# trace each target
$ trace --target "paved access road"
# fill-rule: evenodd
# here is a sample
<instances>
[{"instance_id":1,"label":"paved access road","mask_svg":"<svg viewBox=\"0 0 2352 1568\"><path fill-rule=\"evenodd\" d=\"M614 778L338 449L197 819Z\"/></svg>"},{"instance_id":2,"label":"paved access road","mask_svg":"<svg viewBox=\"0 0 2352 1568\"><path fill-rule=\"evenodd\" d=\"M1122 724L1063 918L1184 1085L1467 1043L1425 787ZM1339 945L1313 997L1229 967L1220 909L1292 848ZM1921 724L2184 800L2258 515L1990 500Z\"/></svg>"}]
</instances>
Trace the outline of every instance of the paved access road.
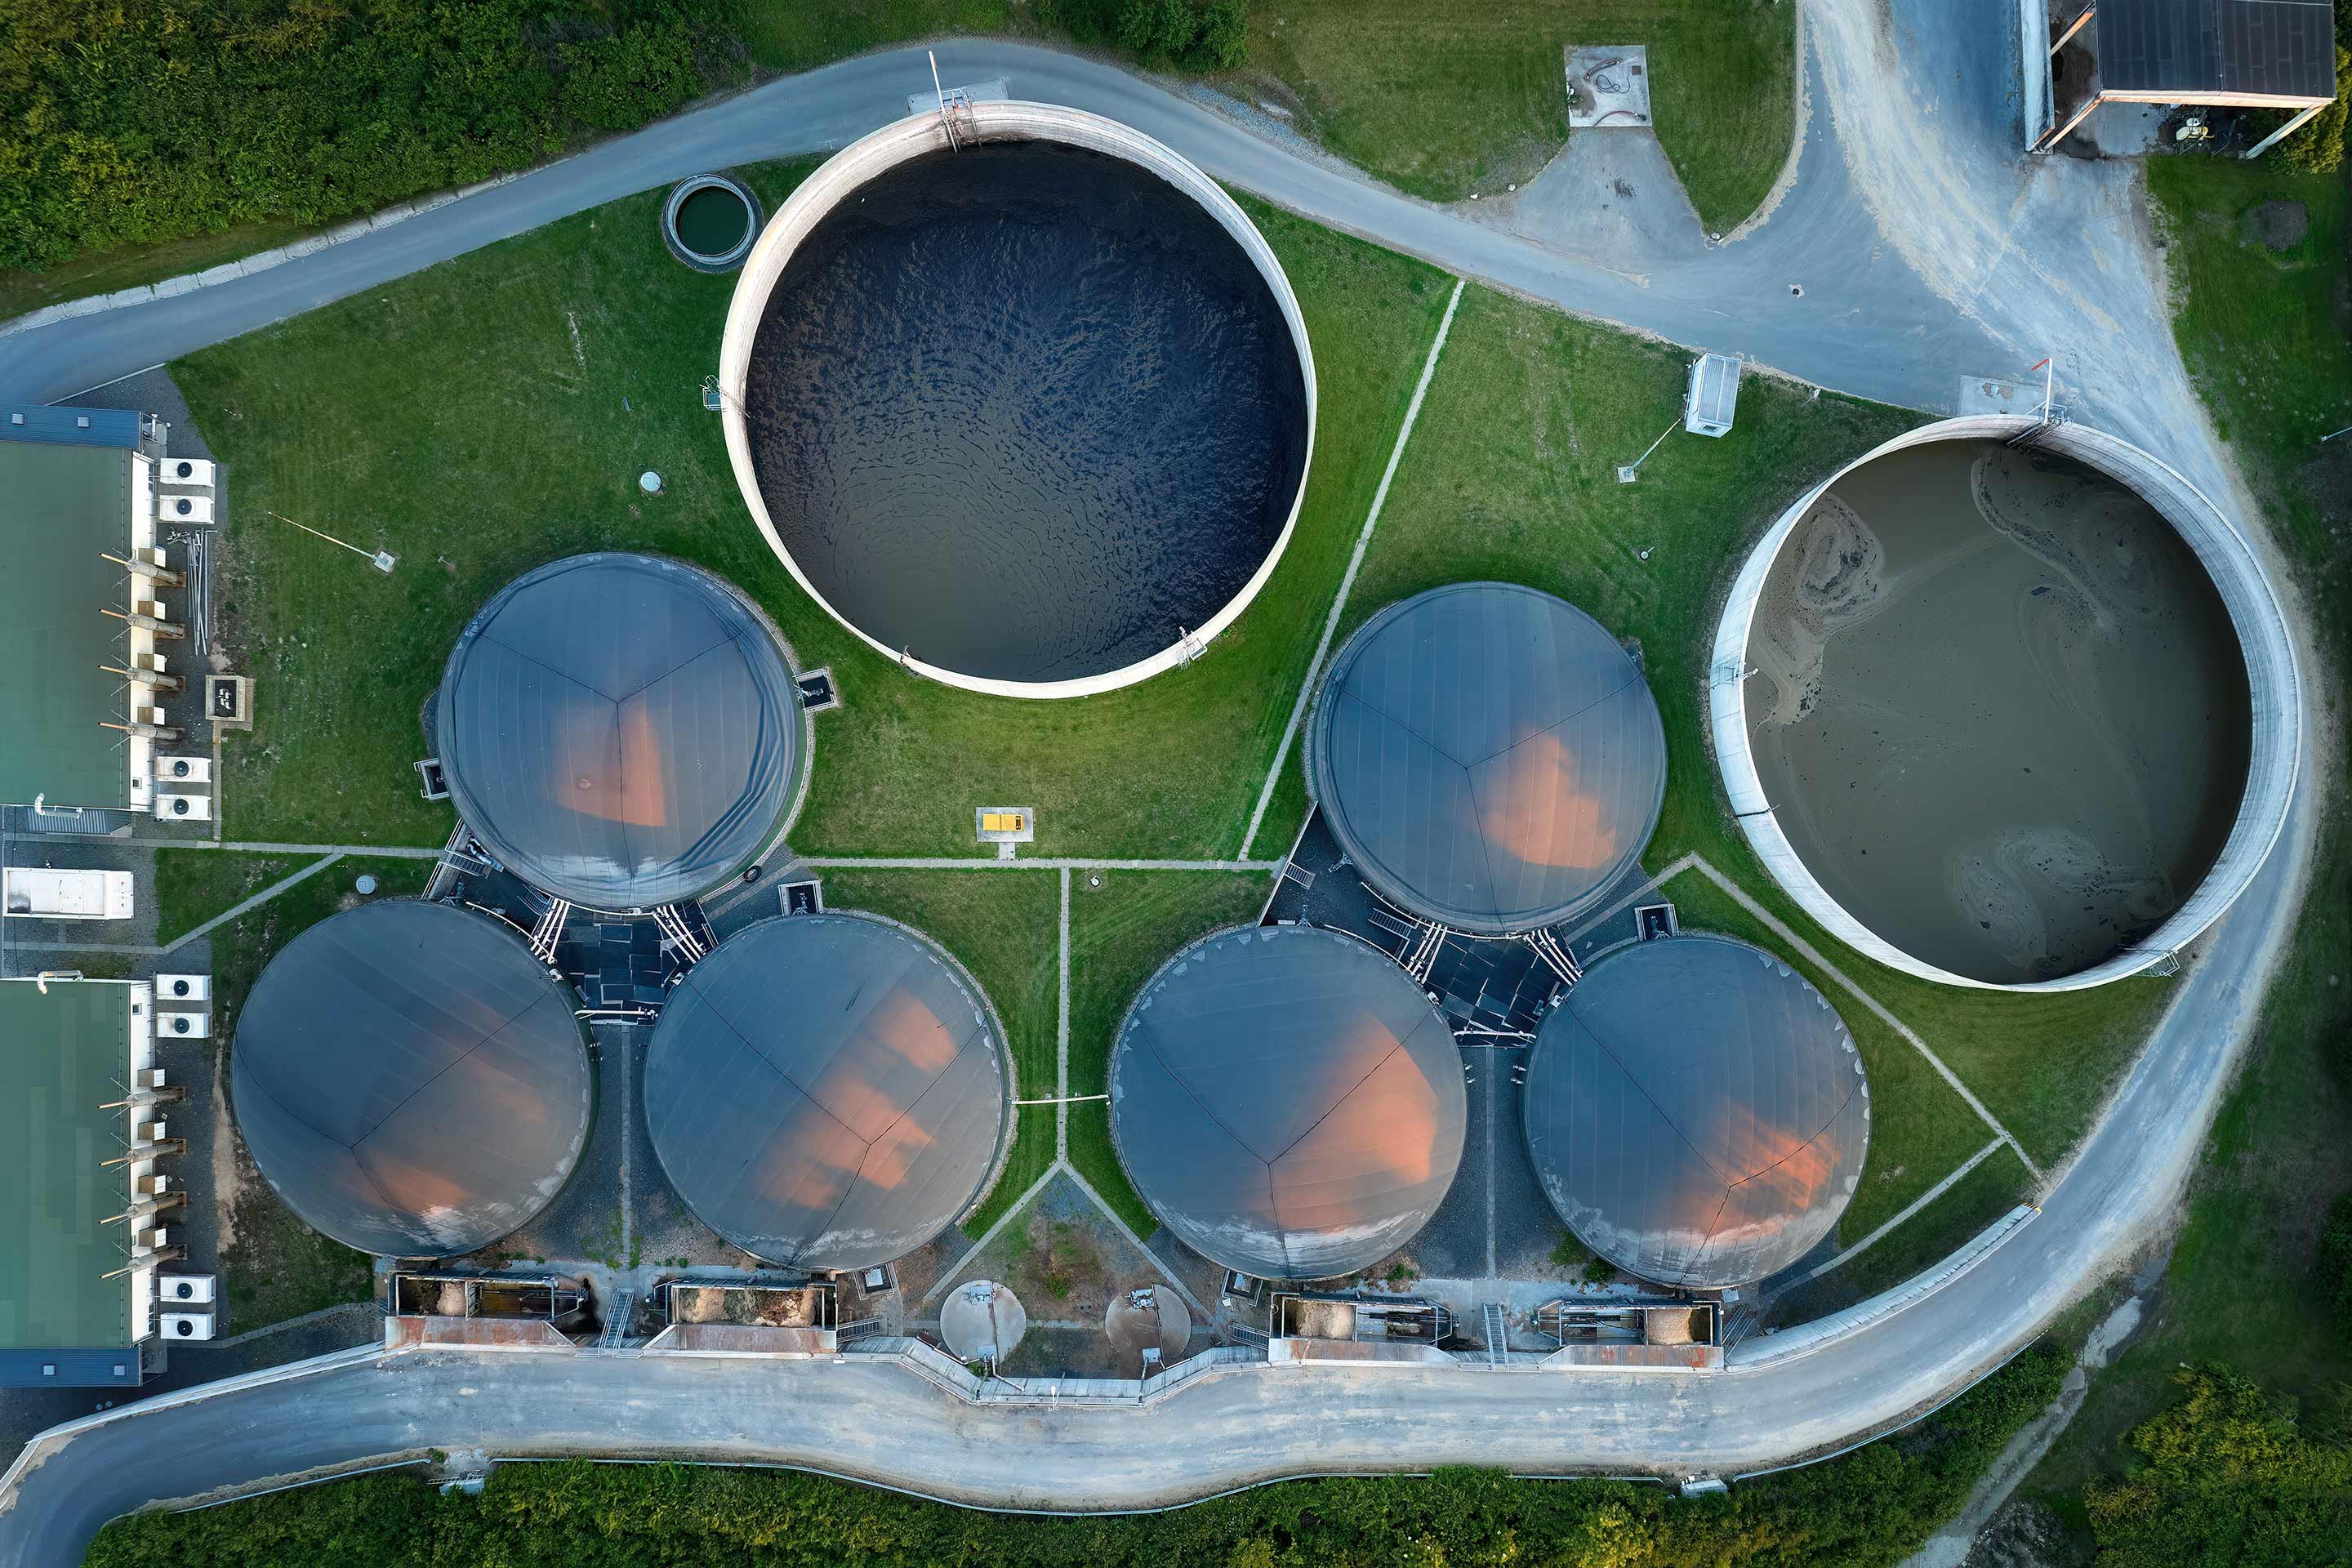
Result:
<instances>
[{"instance_id":1,"label":"paved access road","mask_svg":"<svg viewBox=\"0 0 2352 1568\"><path fill-rule=\"evenodd\" d=\"M2026 1343L2076 1290L2168 1217L2248 1028L2310 854L2311 814L2300 806L2269 867L2182 977L2175 1006L2032 1224L1937 1293L1804 1355L1801 1331L1746 1345L1724 1376L1266 1368L1215 1373L1140 1410L971 1407L900 1367L583 1355L424 1353L326 1363L297 1380L131 1407L38 1440L0 1497L0 1563L65 1563L103 1520L147 1501L425 1446L792 1461L967 1500L1092 1510L1166 1503L1282 1474L1475 1462L1523 1469L1736 1473L1839 1447L1942 1399ZM1687 343L1733 351L1819 384L1929 409L1949 409L1963 374L2016 372L2053 353L2074 412L2163 455L2236 516L2253 516L2182 376L2130 168L2015 154L2016 18L1937 0L1809 0L1806 121L1797 179L1766 221L1724 247L1657 244L1583 260L1388 191L1112 68L1019 45L955 42L939 49L948 81L1007 78L1015 95L1098 110L1156 135L1216 174L1316 218L1521 292ZM601 202L712 167L838 144L895 116L929 74L919 50L876 55L777 83L312 257L209 289L0 339L0 395L53 398L331 300Z\"/></svg>"}]
</instances>

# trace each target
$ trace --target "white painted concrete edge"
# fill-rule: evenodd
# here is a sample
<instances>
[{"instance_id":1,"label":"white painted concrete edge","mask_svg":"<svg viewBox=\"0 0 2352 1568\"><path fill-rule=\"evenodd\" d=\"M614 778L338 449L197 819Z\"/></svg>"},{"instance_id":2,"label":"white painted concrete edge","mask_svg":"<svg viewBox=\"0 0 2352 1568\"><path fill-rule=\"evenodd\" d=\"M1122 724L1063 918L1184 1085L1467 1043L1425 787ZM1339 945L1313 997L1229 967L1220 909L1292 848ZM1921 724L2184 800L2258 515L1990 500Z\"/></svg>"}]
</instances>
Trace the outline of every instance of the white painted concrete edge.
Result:
<instances>
[{"instance_id":1,"label":"white painted concrete edge","mask_svg":"<svg viewBox=\"0 0 2352 1568\"><path fill-rule=\"evenodd\" d=\"M2039 431L2032 444L2083 463L2141 493L2190 545L2224 602L2246 662L2253 717L2248 780L2236 819L2212 869L2188 900L2150 935L2098 964L2053 980L2000 985L1951 973L1895 947L1844 909L1814 877L1778 823L1749 750L1743 671L1757 605L1770 570L1800 522L1823 493L1848 473L1885 455L1927 443L1964 439L2007 440L2035 430L2040 421L2022 416L1969 416L1941 420L1897 436L1830 475L1789 507L1752 550L1728 592L1710 660L1707 693L1710 734L1731 809L1755 852L1781 889L1831 934L1879 963L1929 981L1973 988L2037 993L2084 989L2136 974L2189 944L2216 921L2252 881L2284 830L2294 798L2304 742L2300 671L2285 616L2259 559L2240 529L2177 470L2119 438L2085 426L2061 423Z\"/></svg>"},{"instance_id":2,"label":"white painted concrete edge","mask_svg":"<svg viewBox=\"0 0 2352 1568\"><path fill-rule=\"evenodd\" d=\"M1047 141L1097 151L1139 165L1197 202L1248 255L1274 295L1292 334L1305 391L1307 456L1280 534L1255 574L1228 603L1182 640L1139 662L1097 675L1060 681L1025 681L978 677L939 667L882 644L831 605L786 549L769 515L753 466L743 409L751 350L768 300L794 252L823 218L857 189L896 164L949 147L946 125L939 113L916 114L870 133L836 153L799 186L772 217L741 269L726 320L719 375L726 441L740 490L762 536L803 592L854 636L906 669L948 685L992 695L1036 699L1064 699L1116 690L1181 665L1225 630L1254 601L1286 552L1311 472L1318 406L1314 359L1301 309L1277 258L1250 219L1213 179L1160 142L1108 118L1060 106L1018 101L974 103L971 121L982 141Z\"/></svg>"}]
</instances>

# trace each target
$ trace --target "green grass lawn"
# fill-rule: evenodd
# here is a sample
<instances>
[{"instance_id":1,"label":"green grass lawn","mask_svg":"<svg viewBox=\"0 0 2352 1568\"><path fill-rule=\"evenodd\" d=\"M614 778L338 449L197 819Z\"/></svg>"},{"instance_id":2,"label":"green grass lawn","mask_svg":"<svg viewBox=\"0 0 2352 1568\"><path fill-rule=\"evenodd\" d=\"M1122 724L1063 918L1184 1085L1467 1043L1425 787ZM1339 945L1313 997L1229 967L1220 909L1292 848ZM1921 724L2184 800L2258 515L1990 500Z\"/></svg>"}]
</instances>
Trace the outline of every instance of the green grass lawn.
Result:
<instances>
[{"instance_id":1,"label":"green grass lawn","mask_svg":"<svg viewBox=\"0 0 2352 1568\"><path fill-rule=\"evenodd\" d=\"M1245 82L1272 79L1263 96L1289 100L1307 131L1341 156L1412 194L1440 202L1496 194L1535 174L1569 137L1563 48L1572 44L1647 46L1655 132L1707 229L1723 233L1745 219L1763 202L1790 154L1794 131L1795 5L1756 5L1753 0L1492 0L1475 5L1434 6L1411 0L1285 0L1253 5Z\"/></svg>"},{"instance_id":2,"label":"green grass lawn","mask_svg":"<svg viewBox=\"0 0 2352 1568\"><path fill-rule=\"evenodd\" d=\"M204 850L163 848L156 851L154 862L157 942L169 942L320 858Z\"/></svg>"},{"instance_id":3,"label":"green grass lawn","mask_svg":"<svg viewBox=\"0 0 2352 1568\"><path fill-rule=\"evenodd\" d=\"M409 764L423 752L416 715L460 626L497 588L530 566L583 549L642 548L691 558L724 574L767 605L807 666L831 665L847 706L820 720L814 790L793 842L809 853L971 853L971 805L1001 798L1038 805L1038 854L1229 856L1289 711L1330 595L1379 476L1451 285L1432 268L1261 207L1253 210L1289 270L1312 334L1322 386L1318 438L1302 517L1280 567L1252 609L1191 667L1102 698L1049 703L982 697L914 678L865 647L801 594L743 514L717 420L702 410L697 387L715 362L731 279L696 276L667 258L657 234L658 195L627 199L191 357L173 367L209 442L235 467L238 494L220 623L257 682L256 732L232 741L226 761L230 835L282 841L438 844L449 830L447 808L419 800ZM403 558L390 577L267 516L271 510ZM772 207L807 165L752 173ZM647 467L665 474L667 494L643 499L634 480Z\"/></svg>"},{"instance_id":4,"label":"green grass lawn","mask_svg":"<svg viewBox=\"0 0 2352 1568\"><path fill-rule=\"evenodd\" d=\"M956 956L987 994L1007 1032L1020 1099L1052 1097L1057 1081L1059 879L1054 871L834 871L823 877L826 909L880 913L922 931ZM976 1236L1043 1174L1055 1157L1055 1125L1050 1106L1017 1110L1013 1146L1003 1171L968 1224Z\"/></svg>"},{"instance_id":5,"label":"green grass lawn","mask_svg":"<svg viewBox=\"0 0 2352 1568\"><path fill-rule=\"evenodd\" d=\"M312 1231L281 1203L246 1157L239 1143L237 1163L241 1177L238 1194L224 1216L235 1237L220 1255L230 1327L241 1332L341 1302L367 1300L373 1292L372 1265L368 1257ZM380 897L412 897L421 892L433 863L415 859L350 857L210 934L215 1021L226 1052L233 1053L236 1014L268 960L308 927L360 901L352 885L362 874L377 878ZM164 851L158 855L159 893L168 874L185 898L195 889L253 878L256 889L272 879L263 873L276 858L222 851ZM199 860L231 863L218 868L194 868L184 864ZM220 1083L227 1091L229 1077L224 1067Z\"/></svg>"}]
</instances>

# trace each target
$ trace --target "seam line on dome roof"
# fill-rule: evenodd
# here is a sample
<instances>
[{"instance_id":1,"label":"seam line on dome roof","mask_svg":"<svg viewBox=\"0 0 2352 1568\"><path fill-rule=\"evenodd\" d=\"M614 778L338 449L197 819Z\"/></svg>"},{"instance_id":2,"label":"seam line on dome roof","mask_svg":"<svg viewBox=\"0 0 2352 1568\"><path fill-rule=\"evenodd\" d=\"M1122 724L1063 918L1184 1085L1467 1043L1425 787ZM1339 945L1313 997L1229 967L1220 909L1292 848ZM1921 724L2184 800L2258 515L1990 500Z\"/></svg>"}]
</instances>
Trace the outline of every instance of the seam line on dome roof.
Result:
<instances>
[{"instance_id":1,"label":"seam line on dome roof","mask_svg":"<svg viewBox=\"0 0 2352 1568\"><path fill-rule=\"evenodd\" d=\"M1710 1219L1700 1246L1692 1257L1688 1266L1677 1271L1687 1276L1695 1276L1701 1273L1701 1268L1719 1234L1723 1215L1728 1205L1730 1188L1727 1184L1719 1199L1717 1212Z\"/></svg>"},{"instance_id":2,"label":"seam line on dome roof","mask_svg":"<svg viewBox=\"0 0 2352 1568\"><path fill-rule=\"evenodd\" d=\"M343 1143L296 1112L257 1079L248 1085L268 1099L290 1119L312 1131L331 1145L344 1148L347 1154L352 1157L352 1168L363 1178L381 1204L388 1210L398 1210L400 1206L393 1202L359 1159L356 1143ZM278 1189L277 1183L265 1169L263 1173L272 1188L291 1209L293 1201Z\"/></svg>"},{"instance_id":3,"label":"seam line on dome roof","mask_svg":"<svg viewBox=\"0 0 2352 1568\"><path fill-rule=\"evenodd\" d=\"M478 635L479 640L491 643L540 668L559 679L593 693L606 701L617 703L617 700L593 684L559 668L499 637L493 631L486 629Z\"/></svg>"},{"instance_id":4,"label":"seam line on dome roof","mask_svg":"<svg viewBox=\"0 0 2352 1568\"><path fill-rule=\"evenodd\" d=\"M745 1036L699 995L690 998L697 1006L738 1040L751 1056L812 1105L834 1121L864 1149L870 1148L871 1141L861 1136L806 1088L770 1059L751 1038ZM748 1153L744 1163L751 1163Z\"/></svg>"},{"instance_id":5,"label":"seam line on dome roof","mask_svg":"<svg viewBox=\"0 0 2352 1568\"><path fill-rule=\"evenodd\" d=\"M1374 715L1402 730L1428 747L1433 753L1466 772L1468 765L1449 752L1402 719L1361 696L1349 686L1348 678L1344 677L1339 681L1339 692Z\"/></svg>"},{"instance_id":6,"label":"seam line on dome roof","mask_svg":"<svg viewBox=\"0 0 2352 1568\"><path fill-rule=\"evenodd\" d=\"M1483 803L1471 767L1464 768L1465 788L1471 800L1474 822L1477 822L1479 830L1471 836L1478 849L1486 872L1489 908L1483 911L1470 910L1463 905L1464 912L1484 922L1516 916L1519 911L1501 910L1498 906L1503 902L1503 887L1493 862L1484 819Z\"/></svg>"},{"instance_id":7,"label":"seam line on dome roof","mask_svg":"<svg viewBox=\"0 0 2352 1568\"><path fill-rule=\"evenodd\" d=\"M1727 1188L1734 1184L1735 1178L1726 1175L1687 1136L1612 1049L1571 1011L1567 1016L1579 1033L1591 1041L1617 1068L1627 1083L1636 1090L1680 1142Z\"/></svg>"},{"instance_id":8,"label":"seam line on dome roof","mask_svg":"<svg viewBox=\"0 0 2352 1568\"><path fill-rule=\"evenodd\" d=\"M1558 729L1634 686L1642 680L1641 673L1636 669L1621 684L1550 724L1533 731L1492 752L1463 764L1467 772L1527 742Z\"/></svg>"},{"instance_id":9,"label":"seam line on dome roof","mask_svg":"<svg viewBox=\"0 0 2352 1568\"><path fill-rule=\"evenodd\" d=\"M1245 1154L1266 1166L1271 1179L1270 1162L1217 1116L1191 1086L1167 1061L1159 1049L1149 1025L1139 1020L1131 1026L1132 1032L1140 1037L1146 1048L1163 1072L1196 1106L1200 1110Z\"/></svg>"},{"instance_id":10,"label":"seam line on dome roof","mask_svg":"<svg viewBox=\"0 0 2352 1568\"><path fill-rule=\"evenodd\" d=\"M483 1047L503 1035L517 1023L555 999L543 994L481 1037L471 1047L421 1082L396 1104L375 1121L349 1145L353 1151L419 1095L447 1073L467 1061Z\"/></svg>"},{"instance_id":11,"label":"seam line on dome roof","mask_svg":"<svg viewBox=\"0 0 2352 1568\"><path fill-rule=\"evenodd\" d=\"M1785 1163L1808 1149L1828 1131L1852 1101L1856 1091L1850 1088L1847 1094L1817 1130L1787 1154L1753 1173L1730 1183L1730 1186L1743 1185L1759 1179Z\"/></svg>"},{"instance_id":12,"label":"seam line on dome roof","mask_svg":"<svg viewBox=\"0 0 2352 1568\"><path fill-rule=\"evenodd\" d=\"M865 1167L879 1142L904 1123L911 1113L913 1105L946 1077L947 1071L971 1048L971 1039L967 1038L940 1074L919 1093L909 1098L908 1105L883 1132L865 1144L856 1169L851 1172L834 1207L814 1232L815 1238L821 1240L829 1233L850 1195L866 1181ZM987 1032L984 1027L975 1031L975 1037Z\"/></svg>"},{"instance_id":13,"label":"seam line on dome roof","mask_svg":"<svg viewBox=\"0 0 2352 1568\"><path fill-rule=\"evenodd\" d=\"M1404 1049L1405 1042L1427 1025L1424 1021L1419 1024L1402 1038L1398 1039L1387 1052L1342 1093L1335 1098L1326 1110L1279 1152L1267 1160L1268 1168L1286 1156L1298 1143L1310 1135L1392 1058Z\"/></svg>"},{"instance_id":14,"label":"seam line on dome roof","mask_svg":"<svg viewBox=\"0 0 2352 1568\"><path fill-rule=\"evenodd\" d=\"M616 705L631 700L654 686L670 679L690 665L724 647L734 645L740 647L740 637L731 631L721 636L719 640L682 659L667 669L646 680L638 687L613 700Z\"/></svg>"}]
</instances>

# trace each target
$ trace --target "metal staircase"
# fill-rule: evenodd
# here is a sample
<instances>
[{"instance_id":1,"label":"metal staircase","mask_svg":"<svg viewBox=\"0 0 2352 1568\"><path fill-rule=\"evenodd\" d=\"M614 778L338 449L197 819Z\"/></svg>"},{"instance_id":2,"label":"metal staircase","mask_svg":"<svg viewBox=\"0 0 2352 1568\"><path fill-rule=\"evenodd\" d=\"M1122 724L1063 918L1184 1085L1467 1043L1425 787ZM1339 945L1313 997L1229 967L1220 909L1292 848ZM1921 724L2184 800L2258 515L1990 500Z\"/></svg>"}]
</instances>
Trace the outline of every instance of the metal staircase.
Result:
<instances>
[{"instance_id":1,"label":"metal staircase","mask_svg":"<svg viewBox=\"0 0 2352 1568\"><path fill-rule=\"evenodd\" d=\"M1485 1334L1489 1365L1496 1368L1507 1366L1509 1361L1507 1319L1504 1307L1500 1303L1489 1302L1484 1308Z\"/></svg>"}]
</instances>

